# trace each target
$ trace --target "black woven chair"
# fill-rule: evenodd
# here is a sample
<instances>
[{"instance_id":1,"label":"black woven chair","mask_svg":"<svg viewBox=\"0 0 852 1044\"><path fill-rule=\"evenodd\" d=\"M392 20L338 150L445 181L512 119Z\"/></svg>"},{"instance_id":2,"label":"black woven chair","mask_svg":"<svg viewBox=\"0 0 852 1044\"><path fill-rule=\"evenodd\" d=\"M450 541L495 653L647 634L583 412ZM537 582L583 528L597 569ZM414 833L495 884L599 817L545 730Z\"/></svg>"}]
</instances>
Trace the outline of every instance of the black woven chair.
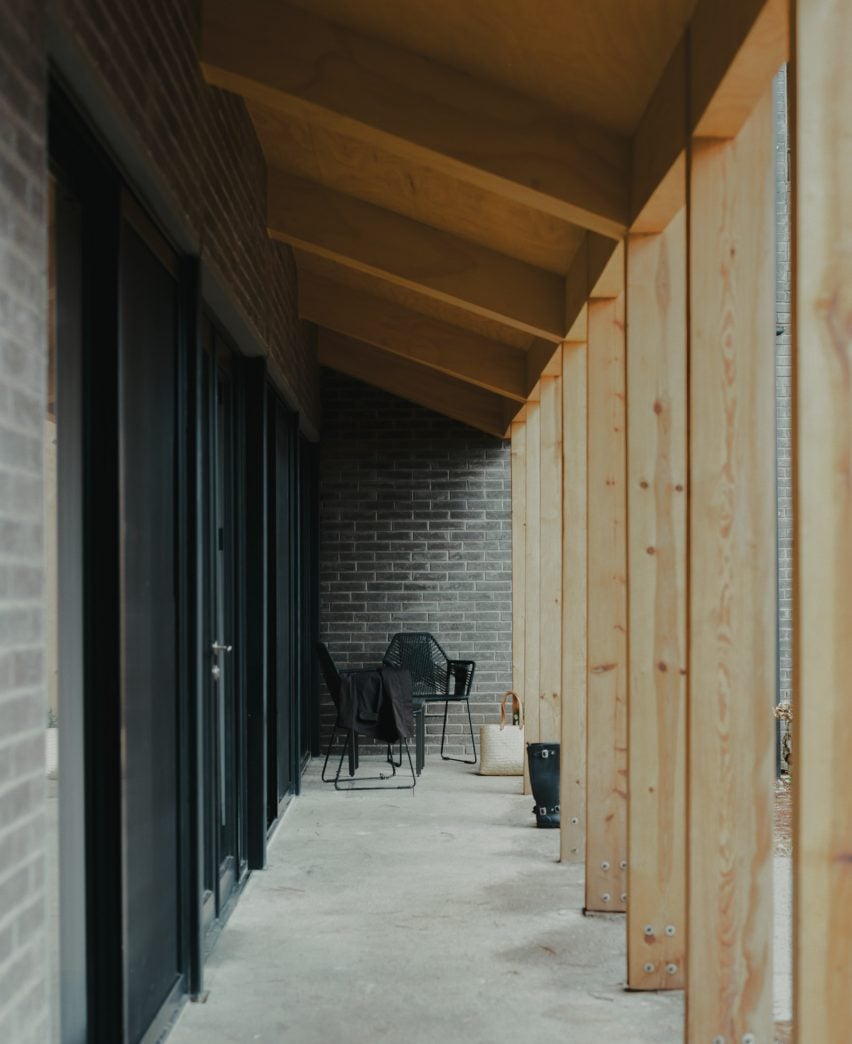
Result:
<instances>
[{"instance_id":1,"label":"black woven chair","mask_svg":"<svg viewBox=\"0 0 852 1044\"><path fill-rule=\"evenodd\" d=\"M386 651L383 660L384 665L406 669L411 673L413 698L429 702L444 702L444 713L440 752L443 760L451 760L469 764L477 763L477 753L469 701L475 667L475 660L451 660L433 635L427 632L395 633ZM451 757L445 754L446 731L449 703L462 703L466 706L473 752L473 759Z\"/></svg>"},{"instance_id":2,"label":"black woven chair","mask_svg":"<svg viewBox=\"0 0 852 1044\"><path fill-rule=\"evenodd\" d=\"M336 790L363 790L412 789L416 784L416 777L407 739L400 740L400 754L398 764L394 759L390 744L387 745L386 759L391 773L354 778L359 766L358 734L352 729L345 728L340 719L340 698L342 678L325 643L317 642L316 649L322 672L337 714L328 745L321 775L323 783L333 783ZM412 777L412 783L391 785L365 786L360 784L378 781L386 781L396 776L396 767L401 767L403 746L407 755ZM335 775L327 778L326 773L331 752L338 731L345 733L346 737ZM341 787L340 778L344 760L348 756L348 769L351 782ZM357 673L349 670L346 674Z\"/></svg>"}]
</instances>

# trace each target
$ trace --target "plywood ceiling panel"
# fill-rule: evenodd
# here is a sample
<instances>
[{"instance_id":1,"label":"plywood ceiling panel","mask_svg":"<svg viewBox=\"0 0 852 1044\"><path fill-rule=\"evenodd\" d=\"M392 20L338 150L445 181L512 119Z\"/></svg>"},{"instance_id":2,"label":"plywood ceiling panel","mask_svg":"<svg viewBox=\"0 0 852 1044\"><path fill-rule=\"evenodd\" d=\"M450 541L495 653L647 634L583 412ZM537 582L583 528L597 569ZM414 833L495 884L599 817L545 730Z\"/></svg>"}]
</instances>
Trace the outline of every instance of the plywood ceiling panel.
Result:
<instances>
[{"instance_id":1,"label":"plywood ceiling panel","mask_svg":"<svg viewBox=\"0 0 852 1044\"><path fill-rule=\"evenodd\" d=\"M564 110L583 114L615 132L633 132L660 76L696 5L694 0L440 0L295 0L294 5L387 43L407 49L487 81L496 82Z\"/></svg>"},{"instance_id":2,"label":"plywood ceiling panel","mask_svg":"<svg viewBox=\"0 0 852 1044\"><path fill-rule=\"evenodd\" d=\"M295 255L299 272L306 271L374 296L380 301L385 300L420 313L460 327L492 340L527 351L544 346L544 341L518 330L419 293L406 287L386 281L315 255L297 250Z\"/></svg>"},{"instance_id":3,"label":"plywood ceiling panel","mask_svg":"<svg viewBox=\"0 0 852 1044\"><path fill-rule=\"evenodd\" d=\"M405 160L373 144L307 122L295 116L276 112L251 102L247 104L270 167L294 173L370 203L378 204L399 214L472 241L554 273L566 274L582 239L582 230L567 222L455 178L443 172Z\"/></svg>"}]
</instances>

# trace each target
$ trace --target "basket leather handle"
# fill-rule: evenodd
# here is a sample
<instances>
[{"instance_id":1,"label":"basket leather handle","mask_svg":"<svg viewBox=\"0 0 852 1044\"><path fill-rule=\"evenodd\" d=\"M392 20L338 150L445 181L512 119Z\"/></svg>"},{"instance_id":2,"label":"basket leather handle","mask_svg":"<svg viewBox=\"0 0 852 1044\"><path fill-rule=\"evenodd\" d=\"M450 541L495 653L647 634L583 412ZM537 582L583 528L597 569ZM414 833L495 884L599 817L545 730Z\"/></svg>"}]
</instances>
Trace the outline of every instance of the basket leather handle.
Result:
<instances>
[{"instance_id":1,"label":"basket leather handle","mask_svg":"<svg viewBox=\"0 0 852 1044\"><path fill-rule=\"evenodd\" d=\"M517 711L520 727L524 726L523 708L520 699L515 692L511 690L507 690L504 695L500 705L500 714L501 718L500 725L501 730L505 728L506 722L506 701L511 695L512 701L512 710L513 716Z\"/></svg>"}]
</instances>

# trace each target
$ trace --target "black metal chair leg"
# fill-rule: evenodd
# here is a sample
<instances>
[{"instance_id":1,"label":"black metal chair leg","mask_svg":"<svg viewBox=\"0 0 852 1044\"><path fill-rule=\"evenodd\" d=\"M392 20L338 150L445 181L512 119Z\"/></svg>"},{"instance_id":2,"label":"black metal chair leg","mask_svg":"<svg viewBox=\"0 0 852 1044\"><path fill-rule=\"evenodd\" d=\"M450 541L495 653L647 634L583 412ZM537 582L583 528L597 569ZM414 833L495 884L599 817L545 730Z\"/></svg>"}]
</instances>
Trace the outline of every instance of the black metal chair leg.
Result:
<instances>
[{"instance_id":1,"label":"black metal chair leg","mask_svg":"<svg viewBox=\"0 0 852 1044\"><path fill-rule=\"evenodd\" d=\"M445 705L440 754L442 759L454 761L465 764L477 764L477 753L470 709L469 700L465 699L464 701L467 707L467 711L473 752L473 759L459 758L450 756L444 754L447 721L449 701L445 701ZM451 701L454 702L462 702L460 701Z\"/></svg>"},{"instance_id":2,"label":"black metal chair leg","mask_svg":"<svg viewBox=\"0 0 852 1044\"><path fill-rule=\"evenodd\" d=\"M335 777L326 778L326 771L334 741L335 736L338 730L338 724L335 722L329 741L321 775L322 782L327 783L331 783L335 782Z\"/></svg>"},{"instance_id":3,"label":"black metal chair leg","mask_svg":"<svg viewBox=\"0 0 852 1044\"><path fill-rule=\"evenodd\" d=\"M415 756L416 772L419 777L425 765L425 704L421 703L416 709L414 714L415 722Z\"/></svg>"},{"instance_id":4,"label":"black metal chair leg","mask_svg":"<svg viewBox=\"0 0 852 1044\"><path fill-rule=\"evenodd\" d=\"M362 777L361 779L340 785L339 777L349 740L349 736L338 765L338 774L334 781L336 791L356 791L397 790L413 789L416 785L416 775L407 739L403 740L404 746L408 761L412 779L411 783L389 785L367 786L359 785L364 782L377 781L384 781L394 778L396 774L396 767L391 761L391 772L389 776L381 773L377 776Z\"/></svg>"},{"instance_id":5,"label":"black metal chair leg","mask_svg":"<svg viewBox=\"0 0 852 1044\"><path fill-rule=\"evenodd\" d=\"M476 743L470 708L469 698L465 701L466 705L473 753L473 759L471 764L475 764L477 761L477 754Z\"/></svg>"},{"instance_id":6,"label":"black metal chair leg","mask_svg":"<svg viewBox=\"0 0 852 1044\"><path fill-rule=\"evenodd\" d=\"M348 754L348 771L350 777L354 777L360 762L358 750L358 735L350 730L343 730L341 726L336 723L333 729L328 745L321 775L322 782L335 784L335 788L339 790L350 788L338 786L340 779L344 761ZM336 774L330 777L326 775L328 765L335 737L338 731L346 731L346 736ZM362 777L366 780L384 780L393 778L396 774L396 768L402 765L402 754L400 754L400 760L398 764L390 760L392 771L388 775L380 773L376 776Z\"/></svg>"}]
</instances>

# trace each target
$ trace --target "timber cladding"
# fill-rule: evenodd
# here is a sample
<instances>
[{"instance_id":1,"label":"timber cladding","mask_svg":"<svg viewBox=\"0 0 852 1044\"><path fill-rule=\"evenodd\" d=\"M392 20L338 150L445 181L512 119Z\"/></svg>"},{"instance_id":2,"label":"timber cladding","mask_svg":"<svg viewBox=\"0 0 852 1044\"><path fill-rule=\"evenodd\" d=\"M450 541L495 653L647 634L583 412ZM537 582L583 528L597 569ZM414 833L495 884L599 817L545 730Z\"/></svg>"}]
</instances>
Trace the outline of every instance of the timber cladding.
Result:
<instances>
[{"instance_id":1,"label":"timber cladding","mask_svg":"<svg viewBox=\"0 0 852 1044\"><path fill-rule=\"evenodd\" d=\"M475 734L482 722L499 720L497 696L511 684L512 606L511 488L509 444L331 371L322 370L323 433L320 462L321 516L320 577L320 634L341 669L378 664L393 632L431 630L450 656L469 657L477 661L471 703ZM448 726L449 754L462 754L467 726L462 708L451 708ZM427 721L428 752L438 751L443 706L432 704ZM325 744L335 715L323 689L322 738Z\"/></svg>"},{"instance_id":2,"label":"timber cladding","mask_svg":"<svg viewBox=\"0 0 852 1044\"><path fill-rule=\"evenodd\" d=\"M200 5L191 0L156 0L143 4L122 0L60 0L58 32L68 35L98 78L124 126L133 132L156 176L200 243L203 262L216 274L253 333L292 388L300 409L316 428L319 422L319 389L315 349L305 325L297 320L295 263L289 247L271 241L266 234L266 161L242 99L206 86L199 67L197 44L200 33Z\"/></svg>"}]
</instances>

